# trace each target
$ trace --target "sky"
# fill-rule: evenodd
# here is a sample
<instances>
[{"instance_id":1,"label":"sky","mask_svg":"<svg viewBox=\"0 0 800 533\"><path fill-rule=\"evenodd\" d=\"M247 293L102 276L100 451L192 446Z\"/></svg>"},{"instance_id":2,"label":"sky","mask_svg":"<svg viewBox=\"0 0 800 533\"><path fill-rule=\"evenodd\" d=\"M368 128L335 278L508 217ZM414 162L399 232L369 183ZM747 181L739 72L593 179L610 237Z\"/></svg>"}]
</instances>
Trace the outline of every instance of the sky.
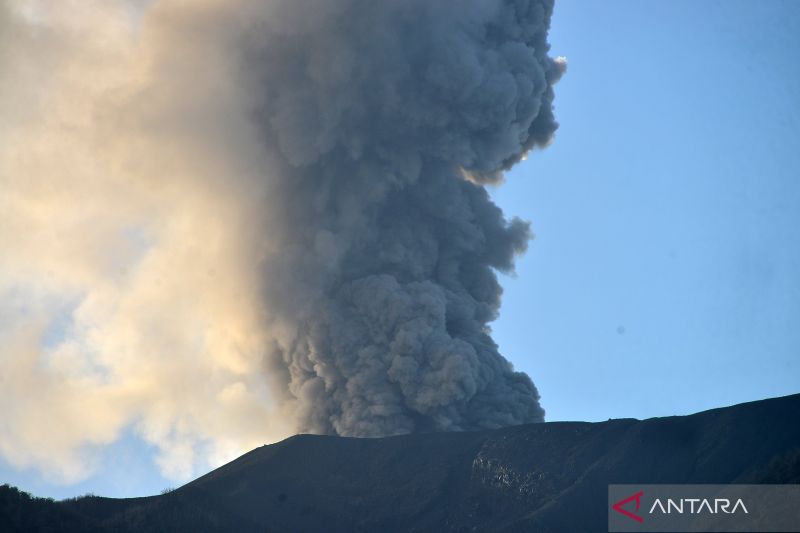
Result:
<instances>
[{"instance_id":1,"label":"sky","mask_svg":"<svg viewBox=\"0 0 800 533\"><path fill-rule=\"evenodd\" d=\"M503 353L532 376L541 393L547 420L604 420L610 418L678 415L800 391L800 56L800 5L796 2L580 2L558 1L550 34L553 52L568 57L569 70L556 87L556 114L561 126L552 145L513 170L493 195L506 212L530 219L537 237L517 265L517 277L506 280L502 315L493 328Z\"/></svg>"},{"instance_id":2,"label":"sky","mask_svg":"<svg viewBox=\"0 0 800 533\"><path fill-rule=\"evenodd\" d=\"M493 324L494 338L516 368L529 374L540 391L547 420L605 420L609 418L680 415L731 404L800 392L800 209L800 153L797 149L800 124L800 6L795 2L686 2L583 2L559 0L550 32L551 54L568 57L569 70L556 86L555 112L561 126L552 145L515 167L491 194L507 215L530 219L536 238L517 263L516 276L501 278L505 291L500 318ZM0 479L39 495L60 498L91 492L111 496L154 494L177 483L164 477L151 459L157 450L130 431L98 455L94 476L72 485L59 484L31 469L17 469L0 461Z\"/></svg>"}]
</instances>

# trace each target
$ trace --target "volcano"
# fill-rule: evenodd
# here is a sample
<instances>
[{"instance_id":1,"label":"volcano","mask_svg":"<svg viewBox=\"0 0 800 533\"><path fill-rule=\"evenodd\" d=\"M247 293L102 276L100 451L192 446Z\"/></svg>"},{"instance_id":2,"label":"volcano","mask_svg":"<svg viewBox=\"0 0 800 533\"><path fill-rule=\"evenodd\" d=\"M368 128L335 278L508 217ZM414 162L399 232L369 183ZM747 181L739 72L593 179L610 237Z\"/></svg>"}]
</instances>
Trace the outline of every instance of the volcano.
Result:
<instances>
[{"instance_id":1,"label":"volcano","mask_svg":"<svg viewBox=\"0 0 800 533\"><path fill-rule=\"evenodd\" d=\"M5 484L0 490L0 528L4 531L239 531L279 532L398 531L607 531L607 488L608 484L745 483L800 483L800 394L725 407L690 415L641 420L615 419L604 422L555 422L521 425L486 431L415 434L383 438L351 438L300 434L275 444L265 445L173 491L158 496L122 499L91 496L57 502L33 497Z\"/></svg>"}]
</instances>

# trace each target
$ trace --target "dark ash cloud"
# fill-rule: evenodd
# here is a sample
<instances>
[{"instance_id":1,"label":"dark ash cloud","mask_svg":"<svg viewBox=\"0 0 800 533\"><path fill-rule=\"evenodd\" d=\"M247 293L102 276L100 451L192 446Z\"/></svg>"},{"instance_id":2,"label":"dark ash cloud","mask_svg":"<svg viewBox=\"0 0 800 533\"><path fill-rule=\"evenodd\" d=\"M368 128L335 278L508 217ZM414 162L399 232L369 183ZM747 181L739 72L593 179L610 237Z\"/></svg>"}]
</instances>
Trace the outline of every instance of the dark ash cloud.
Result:
<instances>
[{"instance_id":1,"label":"dark ash cloud","mask_svg":"<svg viewBox=\"0 0 800 533\"><path fill-rule=\"evenodd\" d=\"M477 0L468 2L390 1L351 1L316 3L317 15L304 4L284 2L247 34L245 61L252 107L279 168L272 178L267 227L275 251L264 258L266 306L285 327L270 354L271 374L283 377L282 397L294 407L301 431L372 436L418 431L488 428L544 420L537 390L527 375L514 371L491 338L488 324L497 317L502 292L494 271L511 272L515 255L523 252L531 235L527 222L506 219L481 185L500 181L503 172L534 147L547 145L557 127L552 111L553 85L566 65L548 56L547 33L553 2L534 0Z\"/></svg>"}]
</instances>

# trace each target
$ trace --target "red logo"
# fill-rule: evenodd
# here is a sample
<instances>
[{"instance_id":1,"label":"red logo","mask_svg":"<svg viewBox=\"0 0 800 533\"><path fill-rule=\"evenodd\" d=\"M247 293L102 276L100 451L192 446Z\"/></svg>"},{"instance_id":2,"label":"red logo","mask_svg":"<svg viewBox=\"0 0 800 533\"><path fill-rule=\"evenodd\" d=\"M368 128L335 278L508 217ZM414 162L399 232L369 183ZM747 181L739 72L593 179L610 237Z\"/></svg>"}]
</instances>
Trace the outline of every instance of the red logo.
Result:
<instances>
[{"instance_id":1,"label":"red logo","mask_svg":"<svg viewBox=\"0 0 800 533\"><path fill-rule=\"evenodd\" d=\"M643 517L636 514L623 508L628 503L635 500L635 510L638 511L640 507L642 497L645 492L641 491L619 501L612 505L612 508L616 511L636 521L641 523L644 521Z\"/></svg>"}]
</instances>

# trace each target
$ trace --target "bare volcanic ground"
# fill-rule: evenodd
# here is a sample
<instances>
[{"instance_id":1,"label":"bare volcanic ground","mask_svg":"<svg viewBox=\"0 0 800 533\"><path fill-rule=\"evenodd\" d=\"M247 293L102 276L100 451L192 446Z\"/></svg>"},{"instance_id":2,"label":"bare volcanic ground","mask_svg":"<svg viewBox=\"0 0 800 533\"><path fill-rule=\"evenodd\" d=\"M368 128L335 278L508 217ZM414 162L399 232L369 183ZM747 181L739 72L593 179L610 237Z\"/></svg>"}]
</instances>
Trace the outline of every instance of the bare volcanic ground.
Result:
<instances>
[{"instance_id":1,"label":"bare volcanic ground","mask_svg":"<svg viewBox=\"0 0 800 533\"><path fill-rule=\"evenodd\" d=\"M261 532L414 531L607 531L606 486L611 483L800 483L800 394L707 411L689 416L643 420L621 419L599 423L559 422L526 425L479 432L418 434L376 439L300 435L253 450L234 461L168 494L143 498L119 499L89 497L58 502L31 497L7 485L0 488L0 531L257 531Z\"/></svg>"}]
</instances>

